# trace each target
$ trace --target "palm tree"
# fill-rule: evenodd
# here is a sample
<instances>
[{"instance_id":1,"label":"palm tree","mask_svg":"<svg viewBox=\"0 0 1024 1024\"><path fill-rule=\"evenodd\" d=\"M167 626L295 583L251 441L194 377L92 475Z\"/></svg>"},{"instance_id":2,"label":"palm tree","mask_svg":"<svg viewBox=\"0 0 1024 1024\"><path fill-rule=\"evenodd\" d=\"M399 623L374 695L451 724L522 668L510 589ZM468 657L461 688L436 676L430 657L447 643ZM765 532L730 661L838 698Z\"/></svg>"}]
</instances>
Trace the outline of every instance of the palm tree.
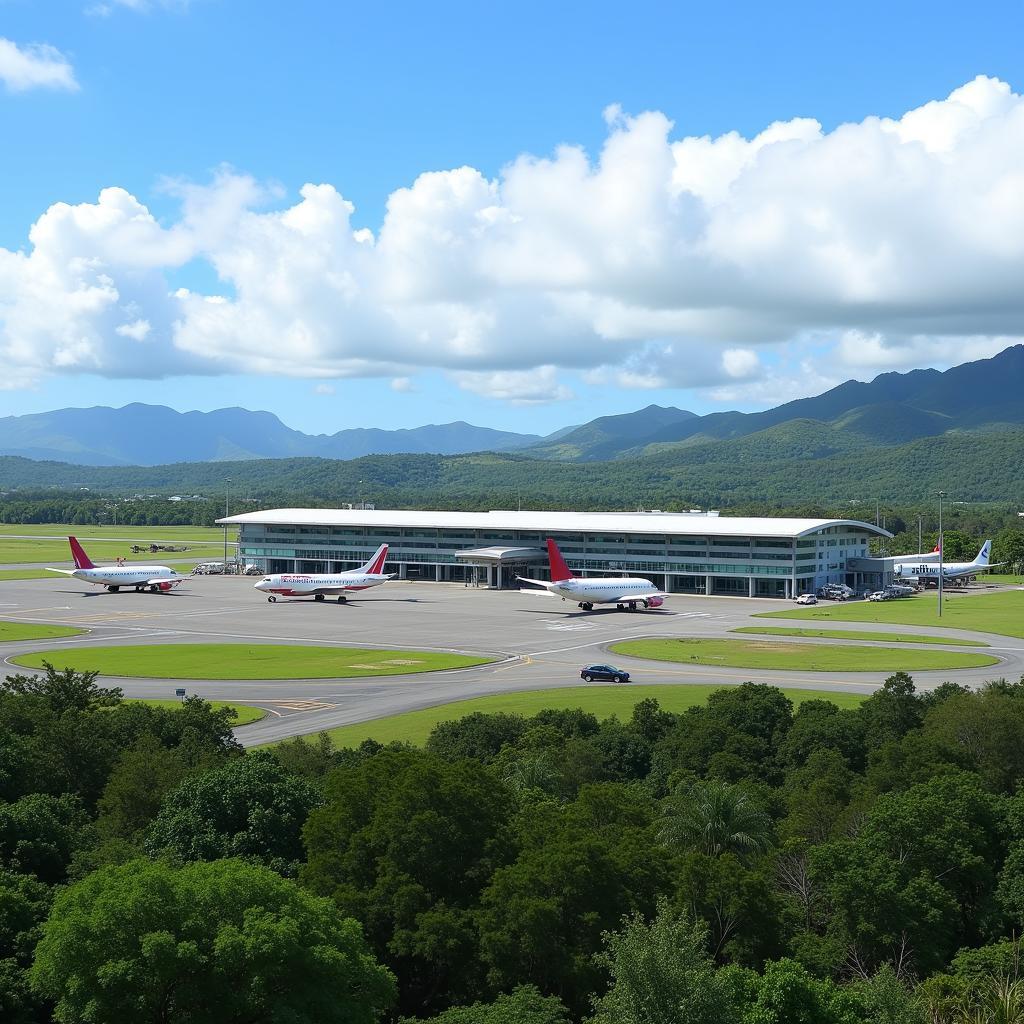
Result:
<instances>
[{"instance_id":1,"label":"palm tree","mask_svg":"<svg viewBox=\"0 0 1024 1024\"><path fill-rule=\"evenodd\" d=\"M670 797L666 802L660 836L663 842L714 856L730 852L741 855L759 852L771 846L771 818L754 804L749 795L739 787L714 780L695 783L687 792Z\"/></svg>"}]
</instances>

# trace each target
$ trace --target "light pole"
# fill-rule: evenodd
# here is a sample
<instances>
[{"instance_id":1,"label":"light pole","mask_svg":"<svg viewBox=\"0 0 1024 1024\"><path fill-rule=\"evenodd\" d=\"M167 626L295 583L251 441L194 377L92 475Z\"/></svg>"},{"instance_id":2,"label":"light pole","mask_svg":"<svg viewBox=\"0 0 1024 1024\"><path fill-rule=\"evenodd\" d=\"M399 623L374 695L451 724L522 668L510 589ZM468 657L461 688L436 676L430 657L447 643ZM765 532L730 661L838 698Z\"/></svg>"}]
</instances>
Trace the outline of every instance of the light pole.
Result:
<instances>
[{"instance_id":1,"label":"light pole","mask_svg":"<svg viewBox=\"0 0 1024 1024\"><path fill-rule=\"evenodd\" d=\"M939 557L938 590L938 617L942 617L943 577L943 562L944 558L943 543L942 510L942 504L945 491L938 491L939 505L938 537Z\"/></svg>"},{"instance_id":2,"label":"light pole","mask_svg":"<svg viewBox=\"0 0 1024 1024\"><path fill-rule=\"evenodd\" d=\"M225 575L228 571L228 525L225 521L224 526L224 569ZM227 518L229 513L229 485L233 478L225 478L225 508L224 517Z\"/></svg>"},{"instance_id":3,"label":"light pole","mask_svg":"<svg viewBox=\"0 0 1024 1024\"><path fill-rule=\"evenodd\" d=\"M919 552L922 552L922 516L920 513L918 516L918 548Z\"/></svg>"}]
</instances>

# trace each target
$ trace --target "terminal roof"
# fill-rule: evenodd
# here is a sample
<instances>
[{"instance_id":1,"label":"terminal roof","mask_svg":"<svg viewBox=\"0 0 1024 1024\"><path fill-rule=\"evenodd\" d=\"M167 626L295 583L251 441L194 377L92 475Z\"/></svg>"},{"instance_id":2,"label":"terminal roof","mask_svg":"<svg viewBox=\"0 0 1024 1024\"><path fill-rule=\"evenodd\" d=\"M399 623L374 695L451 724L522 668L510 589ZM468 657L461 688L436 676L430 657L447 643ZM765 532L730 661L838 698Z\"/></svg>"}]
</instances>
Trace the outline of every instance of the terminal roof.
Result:
<instances>
[{"instance_id":1,"label":"terminal roof","mask_svg":"<svg viewBox=\"0 0 1024 1024\"><path fill-rule=\"evenodd\" d=\"M703 513L520 511L459 512L453 511L316 509L283 508L241 514L218 519L217 524L325 527L423 528L478 530L523 530L544 533L571 532L748 537L802 537L832 526L851 526L881 537L892 537L889 532L875 525L853 520L770 517L734 517Z\"/></svg>"}]
</instances>

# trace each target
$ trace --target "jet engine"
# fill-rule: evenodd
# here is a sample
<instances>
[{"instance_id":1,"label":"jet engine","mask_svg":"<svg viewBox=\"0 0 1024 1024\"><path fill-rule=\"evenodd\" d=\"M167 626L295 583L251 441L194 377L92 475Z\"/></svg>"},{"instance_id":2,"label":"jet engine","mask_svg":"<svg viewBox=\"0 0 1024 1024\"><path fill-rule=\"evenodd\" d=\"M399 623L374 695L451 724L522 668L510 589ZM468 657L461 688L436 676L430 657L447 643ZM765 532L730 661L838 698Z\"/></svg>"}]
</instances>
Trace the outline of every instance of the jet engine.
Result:
<instances>
[{"instance_id":1,"label":"jet engine","mask_svg":"<svg viewBox=\"0 0 1024 1024\"><path fill-rule=\"evenodd\" d=\"M645 607L656 608L662 606L665 599L659 596L654 596L644 600Z\"/></svg>"}]
</instances>

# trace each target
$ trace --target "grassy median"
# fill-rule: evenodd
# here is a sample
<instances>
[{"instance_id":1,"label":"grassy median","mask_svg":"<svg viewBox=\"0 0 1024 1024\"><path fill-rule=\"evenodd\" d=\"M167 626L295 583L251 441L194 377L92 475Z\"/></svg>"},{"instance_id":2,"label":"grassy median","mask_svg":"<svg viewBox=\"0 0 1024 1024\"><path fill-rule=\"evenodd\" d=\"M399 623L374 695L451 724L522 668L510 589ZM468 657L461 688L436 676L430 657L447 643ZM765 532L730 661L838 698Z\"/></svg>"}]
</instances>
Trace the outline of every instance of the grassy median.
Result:
<instances>
[{"instance_id":1,"label":"grassy median","mask_svg":"<svg viewBox=\"0 0 1024 1024\"><path fill-rule=\"evenodd\" d=\"M40 667L45 660L59 668L70 667L79 671L94 670L105 676L187 679L267 680L383 676L464 668L487 663L494 659L439 652L295 645L203 644L183 644L77 648L73 651L58 650L22 655L12 660L25 667Z\"/></svg>"},{"instance_id":2,"label":"grassy median","mask_svg":"<svg viewBox=\"0 0 1024 1024\"><path fill-rule=\"evenodd\" d=\"M1024 591L1006 591L995 593L955 593L948 590L944 593L942 618L938 616L937 592L932 592L907 598L883 602L848 602L775 612L759 613L757 617L785 618L818 621L854 621L942 627L1004 635L1024 638Z\"/></svg>"},{"instance_id":3,"label":"grassy median","mask_svg":"<svg viewBox=\"0 0 1024 1024\"><path fill-rule=\"evenodd\" d=\"M793 627L754 626L756 627L738 627L730 631L734 633L815 638L924 644L987 647L986 642L975 640L966 640L953 637L876 631L862 631L835 629L817 629Z\"/></svg>"},{"instance_id":4,"label":"grassy median","mask_svg":"<svg viewBox=\"0 0 1024 1024\"><path fill-rule=\"evenodd\" d=\"M609 686L582 686L502 694L454 702L427 709L337 728L326 732L336 747L353 746L371 738L383 743L398 741L422 745L433 728L440 722L460 719L474 713L508 713L528 717L546 709L581 709L603 719L614 715L625 722L631 719L634 706L644 699L656 699L663 710L677 713L705 703L710 694L721 689L721 685L643 685L621 684ZM827 700L843 708L857 707L867 695L830 691L786 689L786 695L794 705L813 699Z\"/></svg>"},{"instance_id":5,"label":"grassy median","mask_svg":"<svg viewBox=\"0 0 1024 1024\"><path fill-rule=\"evenodd\" d=\"M0 642L45 639L73 636L87 632L81 628L43 625L6 621L0 621Z\"/></svg>"},{"instance_id":6,"label":"grassy median","mask_svg":"<svg viewBox=\"0 0 1024 1024\"><path fill-rule=\"evenodd\" d=\"M626 656L678 663L759 669L773 669L829 672L834 671L915 671L974 668L998 664L998 659L988 655L950 651L826 644L790 643L783 641L766 641L686 638L676 639L626 641L611 645L612 652Z\"/></svg>"}]
</instances>

